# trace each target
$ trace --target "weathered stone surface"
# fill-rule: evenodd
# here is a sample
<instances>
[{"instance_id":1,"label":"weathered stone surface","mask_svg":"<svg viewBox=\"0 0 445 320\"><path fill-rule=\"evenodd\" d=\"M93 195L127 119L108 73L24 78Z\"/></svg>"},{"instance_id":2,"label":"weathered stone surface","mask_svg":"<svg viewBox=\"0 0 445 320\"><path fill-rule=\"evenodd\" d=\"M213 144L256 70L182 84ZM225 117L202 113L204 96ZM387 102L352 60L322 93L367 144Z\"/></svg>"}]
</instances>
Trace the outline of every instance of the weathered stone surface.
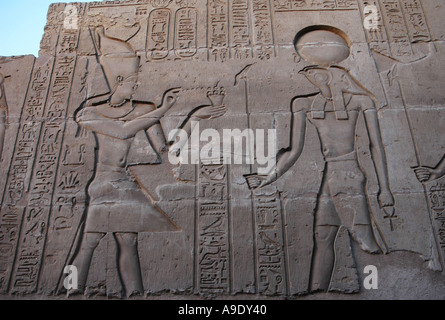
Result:
<instances>
[{"instance_id":1,"label":"weathered stone surface","mask_svg":"<svg viewBox=\"0 0 445 320\"><path fill-rule=\"evenodd\" d=\"M128 0L50 5L39 57L0 57L0 294L3 299L21 296L75 299L80 296L130 298L212 297L326 299L445 299L445 160L444 21L445 7L441 0ZM376 276L377 289L365 287L369 276ZM374 265L379 274L365 274L365 267Z\"/></svg>"}]
</instances>

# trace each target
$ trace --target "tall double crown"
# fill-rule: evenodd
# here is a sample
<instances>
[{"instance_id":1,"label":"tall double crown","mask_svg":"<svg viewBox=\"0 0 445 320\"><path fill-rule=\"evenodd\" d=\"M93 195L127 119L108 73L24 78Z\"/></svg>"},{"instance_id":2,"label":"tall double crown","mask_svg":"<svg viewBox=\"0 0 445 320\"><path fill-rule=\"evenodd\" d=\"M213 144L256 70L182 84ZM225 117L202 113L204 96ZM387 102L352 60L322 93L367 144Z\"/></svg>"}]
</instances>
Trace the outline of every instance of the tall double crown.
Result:
<instances>
[{"instance_id":1,"label":"tall double crown","mask_svg":"<svg viewBox=\"0 0 445 320\"><path fill-rule=\"evenodd\" d=\"M109 85L111 89L115 88L119 83L123 82L130 77L139 75L138 74L140 63L140 59L132 47L128 43L121 40L109 37L105 35L105 31L103 27L99 27L95 29L96 41L96 47L98 51L99 61L102 66Z\"/></svg>"}]
</instances>

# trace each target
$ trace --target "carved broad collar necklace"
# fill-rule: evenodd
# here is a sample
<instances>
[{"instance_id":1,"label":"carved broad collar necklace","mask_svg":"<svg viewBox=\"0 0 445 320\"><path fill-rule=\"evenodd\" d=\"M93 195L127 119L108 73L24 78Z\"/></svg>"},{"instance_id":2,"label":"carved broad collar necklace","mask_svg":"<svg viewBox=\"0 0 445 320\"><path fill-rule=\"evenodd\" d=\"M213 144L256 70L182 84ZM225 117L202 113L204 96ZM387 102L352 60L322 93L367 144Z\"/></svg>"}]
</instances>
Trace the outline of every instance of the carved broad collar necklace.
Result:
<instances>
[{"instance_id":1,"label":"carved broad collar necklace","mask_svg":"<svg viewBox=\"0 0 445 320\"><path fill-rule=\"evenodd\" d=\"M325 110L328 103L332 103L333 105L337 120L348 120L349 118L346 108L352 98L347 99L349 100L344 102L343 92L339 92L341 93L337 93L337 97L335 96L331 98L326 97L321 94L317 95L313 101L311 109L312 113L312 117L315 119L325 119L326 110Z\"/></svg>"},{"instance_id":2,"label":"carved broad collar necklace","mask_svg":"<svg viewBox=\"0 0 445 320\"><path fill-rule=\"evenodd\" d=\"M121 103L114 105L116 104L112 104L110 100L111 100L111 98L107 100L108 105L113 108L119 108L125 105L128 101L128 99L124 99Z\"/></svg>"}]
</instances>

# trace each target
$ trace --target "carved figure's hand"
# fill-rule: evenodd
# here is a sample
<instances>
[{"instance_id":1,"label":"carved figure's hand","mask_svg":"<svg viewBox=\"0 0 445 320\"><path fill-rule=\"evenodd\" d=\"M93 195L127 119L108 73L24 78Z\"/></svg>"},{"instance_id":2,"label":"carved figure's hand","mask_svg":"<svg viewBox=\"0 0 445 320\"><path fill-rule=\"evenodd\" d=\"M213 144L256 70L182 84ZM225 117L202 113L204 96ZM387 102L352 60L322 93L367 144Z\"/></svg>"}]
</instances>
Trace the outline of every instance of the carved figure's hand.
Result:
<instances>
[{"instance_id":1,"label":"carved figure's hand","mask_svg":"<svg viewBox=\"0 0 445 320\"><path fill-rule=\"evenodd\" d=\"M395 213L394 202L394 198L390 190L386 190L382 192L381 192L378 197L379 203L381 207L384 211L386 214L388 218L394 218L396 217Z\"/></svg>"},{"instance_id":2,"label":"carved figure's hand","mask_svg":"<svg viewBox=\"0 0 445 320\"><path fill-rule=\"evenodd\" d=\"M200 108L197 112L193 114L193 117L197 118L200 120L207 120L216 119L221 117L225 115L227 111L227 108L223 105L215 107L211 106L207 106Z\"/></svg>"},{"instance_id":3,"label":"carved figure's hand","mask_svg":"<svg viewBox=\"0 0 445 320\"><path fill-rule=\"evenodd\" d=\"M393 207L394 205L394 198L391 192L392 191L386 190L380 193L378 197L380 206L383 208L389 207Z\"/></svg>"},{"instance_id":4,"label":"carved figure's hand","mask_svg":"<svg viewBox=\"0 0 445 320\"><path fill-rule=\"evenodd\" d=\"M179 94L181 90L180 88L175 88L167 91L164 96L162 106L164 108L169 109L176 103L179 96Z\"/></svg>"},{"instance_id":5,"label":"carved figure's hand","mask_svg":"<svg viewBox=\"0 0 445 320\"><path fill-rule=\"evenodd\" d=\"M253 190L259 188L263 187L266 184L268 177L269 176L254 174L250 175L245 176L249 189Z\"/></svg>"},{"instance_id":6,"label":"carved figure's hand","mask_svg":"<svg viewBox=\"0 0 445 320\"><path fill-rule=\"evenodd\" d=\"M438 178L438 174L435 169L428 167L419 167L415 169L414 170L418 180L422 183L429 182L434 180Z\"/></svg>"}]
</instances>

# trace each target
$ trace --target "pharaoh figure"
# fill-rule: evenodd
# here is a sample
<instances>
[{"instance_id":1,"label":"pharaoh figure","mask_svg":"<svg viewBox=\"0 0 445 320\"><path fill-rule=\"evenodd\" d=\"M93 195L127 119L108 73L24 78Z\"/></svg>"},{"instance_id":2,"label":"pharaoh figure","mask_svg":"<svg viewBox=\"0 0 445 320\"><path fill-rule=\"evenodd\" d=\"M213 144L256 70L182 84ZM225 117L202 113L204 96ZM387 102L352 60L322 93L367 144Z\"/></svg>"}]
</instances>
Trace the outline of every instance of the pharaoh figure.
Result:
<instances>
[{"instance_id":1,"label":"pharaoh figure","mask_svg":"<svg viewBox=\"0 0 445 320\"><path fill-rule=\"evenodd\" d=\"M95 34L99 60L111 90L106 94L87 99L76 114L76 121L83 128L94 133L97 143L96 174L88 189L89 204L83 229L83 236L75 252L72 264L78 268L79 292L84 289L94 251L106 234L111 234L117 242L117 251L118 271L124 291L129 296L144 292L137 245L139 232L155 232L178 231L179 229L162 211L149 200L131 174L130 166L141 162L130 158L131 151L134 147L148 149L151 145L156 157L150 157L144 164L160 164L160 154L169 150L159 121L178 99L179 89L173 89L165 92L161 107L147 101L135 101L133 97L138 85L140 63L139 58L131 46L126 42L106 36L102 27L95 30ZM203 106L192 112L188 119L195 121L220 117L225 113L225 107ZM191 129L190 124L186 128Z\"/></svg>"},{"instance_id":2,"label":"pharaoh figure","mask_svg":"<svg viewBox=\"0 0 445 320\"><path fill-rule=\"evenodd\" d=\"M0 161L2 156L4 144L5 136L7 121L8 108L4 86L4 82L5 78L0 72Z\"/></svg>"},{"instance_id":3,"label":"pharaoh figure","mask_svg":"<svg viewBox=\"0 0 445 320\"><path fill-rule=\"evenodd\" d=\"M370 149L380 186L379 203L384 210L393 214L394 199L390 189L386 163L386 158L379 125L375 97L367 90L344 69L333 65L349 57L349 46L343 37L328 30L310 31L297 42L297 51L305 60L318 65L307 67L299 72L320 90L318 91L294 98L292 105L291 145L279 153L276 169L267 176L255 175L247 176L247 181L251 189L263 187L277 180L294 165L302 153L305 142L306 130L308 123L316 128L321 145L325 163L322 180L317 202L314 225L314 243L310 287L310 291L328 291L335 261L335 240L341 226L346 227L359 246L368 253L377 253L381 252L373 226L365 188L366 178L360 167L357 156L356 133L359 115L363 114L370 143ZM341 205L341 201L353 201L349 209Z\"/></svg>"}]
</instances>

